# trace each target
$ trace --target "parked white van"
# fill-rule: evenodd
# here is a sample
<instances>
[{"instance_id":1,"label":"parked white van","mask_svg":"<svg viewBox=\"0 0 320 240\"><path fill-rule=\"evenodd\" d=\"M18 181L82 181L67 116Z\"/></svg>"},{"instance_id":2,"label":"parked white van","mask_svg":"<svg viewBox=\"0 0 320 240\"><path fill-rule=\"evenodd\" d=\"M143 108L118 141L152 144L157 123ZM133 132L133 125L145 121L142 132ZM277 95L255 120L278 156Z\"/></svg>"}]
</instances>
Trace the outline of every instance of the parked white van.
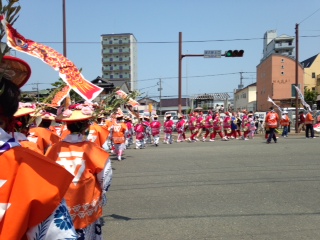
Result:
<instances>
[{"instance_id":1,"label":"parked white van","mask_svg":"<svg viewBox=\"0 0 320 240\"><path fill-rule=\"evenodd\" d=\"M172 117L175 116L179 115L178 114L178 112L176 111L167 111L166 113L165 111L164 118L165 119L167 118L165 117L169 114L171 114Z\"/></svg>"}]
</instances>

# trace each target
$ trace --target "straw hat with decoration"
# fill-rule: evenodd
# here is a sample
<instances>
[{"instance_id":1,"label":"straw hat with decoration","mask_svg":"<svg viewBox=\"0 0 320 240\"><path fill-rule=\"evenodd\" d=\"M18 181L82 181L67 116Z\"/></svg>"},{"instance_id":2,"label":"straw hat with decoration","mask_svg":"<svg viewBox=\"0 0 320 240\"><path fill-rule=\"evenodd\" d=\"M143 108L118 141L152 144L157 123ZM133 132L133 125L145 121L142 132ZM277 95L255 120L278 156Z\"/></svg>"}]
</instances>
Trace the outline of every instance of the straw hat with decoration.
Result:
<instances>
[{"instance_id":1,"label":"straw hat with decoration","mask_svg":"<svg viewBox=\"0 0 320 240\"><path fill-rule=\"evenodd\" d=\"M7 79L11 81L20 88L28 81L31 75L31 69L29 65L24 61L21 59L15 57L9 56L4 56L1 62L0 63L0 69L1 77L5 77Z\"/></svg>"},{"instance_id":2,"label":"straw hat with decoration","mask_svg":"<svg viewBox=\"0 0 320 240\"><path fill-rule=\"evenodd\" d=\"M94 112L91 106L87 106L83 104L72 104L74 105L70 105L68 108L61 112L57 113L57 118L56 116L55 120L68 123L83 121L91 119L93 115L93 111Z\"/></svg>"}]
</instances>

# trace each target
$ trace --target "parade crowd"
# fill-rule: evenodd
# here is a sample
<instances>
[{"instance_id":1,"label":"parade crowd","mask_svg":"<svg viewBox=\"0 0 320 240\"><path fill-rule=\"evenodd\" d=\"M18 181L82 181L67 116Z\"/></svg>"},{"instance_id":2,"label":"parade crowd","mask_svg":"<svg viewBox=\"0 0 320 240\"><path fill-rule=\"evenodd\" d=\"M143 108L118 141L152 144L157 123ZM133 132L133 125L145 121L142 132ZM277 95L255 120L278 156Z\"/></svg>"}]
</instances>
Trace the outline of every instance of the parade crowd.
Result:
<instances>
[{"instance_id":1,"label":"parade crowd","mask_svg":"<svg viewBox=\"0 0 320 240\"><path fill-rule=\"evenodd\" d=\"M28 79L29 75L15 79L3 77L0 82L0 160L1 164L0 177L0 199L1 203L0 222L0 239L41 239L88 239L97 240L102 239L103 209L107 202L106 194L111 186L113 172L112 171L110 156L115 156L118 161L122 161L125 151L133 146L134 149L144 149L147 143L159 147L161 134L163 133L163 143L168 144L187 142L207 141L212 142L219 140L228 141L232 139L247 140L253 139L257 133L265 134L266 143L277 142L278 138L275 134L280 125L282 129L282 136L287 138L291 121L288 116L288 112L283 111L280 117L271 106L264 120L255 117L253 112L246 111L236 112L224 111L224 118L219 111L209 111L207 115L200 111L194 111L186 117L178 113L179 120L176 124L171 120L171 115L166 115L165 122L160 122L157 115L147 116L138 116L138 122L132 122L132 116L124 115L120 107L116 108L107 116L101 111L99 105L86 101L82 103L71 104L70 99L66 98L64 104L57 108L44 104L20 103L20 88ZM307 138L314 138L313 124L314 120L309 111L301 121L301 129L305 128ZM27 67L27 63L12 57L4 57L3 61L18 63ZM175 130L177 134L177 138L172 137Z\"/></svg>"}]
</instances>

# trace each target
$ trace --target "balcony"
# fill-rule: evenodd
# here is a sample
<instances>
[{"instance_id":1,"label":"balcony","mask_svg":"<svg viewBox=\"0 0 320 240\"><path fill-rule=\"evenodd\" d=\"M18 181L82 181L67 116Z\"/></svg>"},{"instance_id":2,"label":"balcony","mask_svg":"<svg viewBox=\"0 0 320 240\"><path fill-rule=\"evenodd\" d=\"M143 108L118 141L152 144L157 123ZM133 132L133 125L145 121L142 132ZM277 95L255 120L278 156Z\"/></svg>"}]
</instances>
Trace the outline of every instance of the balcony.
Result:
<instances>
[{"instance_id":1,"label":"balcony","mask_svg":"<svg viewBox=\"0 0 320 240\"><path fill-rule=\"evenodd\" d=\"M107 55L120 54L128 54L130 53L130 49L128 48L122 49L122 48L120 49L105 49L102 51L103 55Z\"/></svg>"},{"instance_id":2,"label":"balcony","mask_svg":"<svg viewBox=\"0 0 320 240\"><path fill-rule=\"evenodd\" d=\"M130 71L130 66L104 66L103 69L103 71Z\"/></svg>"},{"instance_id":3,"label":"balcony","mask_svg":"<svg viewBox=\"0 0 320 240\"><path fill-rule=\"evenodd\" d=\"M125 45L130 44L130 40L103 40L102 43L102 45Z\"/></svg>"},{"instance_id":4,"label":"balcony","mask_svg":"<svg viewBox=\"0 0 320 240\"><path fill-rule=\"evenodd\" d=\"M112 75L112 78L110 77L111 75L103 74L102 77L107 80L110 81L110 80L113 81L115 80L116 82L116 80L121 81L127 81L131 80L130 78L130 74L123 74L122 76L118 75Z\"/></svg>"},{"instance_id":5,"label":"balcony","mask_svg":"<svg viewBox=\"0 0 320 240\"><path fill-rule=\"evenodd\" d=\"M293 43L290 44L286 42L281 42L283 43L276 43L275 46L275 50L286 49L291 50L289 49L294 49L295 47Z\"/></svg>"}]
</instances>

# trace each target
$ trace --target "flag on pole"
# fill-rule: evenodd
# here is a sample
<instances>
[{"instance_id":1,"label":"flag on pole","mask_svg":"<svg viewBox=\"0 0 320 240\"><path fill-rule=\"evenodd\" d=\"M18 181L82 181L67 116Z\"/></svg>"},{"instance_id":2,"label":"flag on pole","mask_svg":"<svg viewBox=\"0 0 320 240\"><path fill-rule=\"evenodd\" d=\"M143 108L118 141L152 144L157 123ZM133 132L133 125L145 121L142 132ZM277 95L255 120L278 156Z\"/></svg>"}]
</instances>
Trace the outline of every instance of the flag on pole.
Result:
<instances>
[{"instance_id":1,"label":"flag on pole","mask_svg":"<svg viewBox=\"0 0 320 240\"><path fill-rule=\"evenodd\" d=\"M281 114L282 114L282 109L276 104L275 103L269 96L268 97L267 101L271 102L272 104L278 108Z\"/></svg>"},{"instance_id":2,"label":"flag on pole","mask_svg":"<svg viewBox=\"0 0 320 240\"><path fill-rule=\"evenodd\" d=\"M310 105L305 102L304 97L301 91L298 87L294 85L295 88L297 92L299 97L300 97L301 102L305 108L307 108L310 112L311 110Z\"/></svg>"}]
</instances>

